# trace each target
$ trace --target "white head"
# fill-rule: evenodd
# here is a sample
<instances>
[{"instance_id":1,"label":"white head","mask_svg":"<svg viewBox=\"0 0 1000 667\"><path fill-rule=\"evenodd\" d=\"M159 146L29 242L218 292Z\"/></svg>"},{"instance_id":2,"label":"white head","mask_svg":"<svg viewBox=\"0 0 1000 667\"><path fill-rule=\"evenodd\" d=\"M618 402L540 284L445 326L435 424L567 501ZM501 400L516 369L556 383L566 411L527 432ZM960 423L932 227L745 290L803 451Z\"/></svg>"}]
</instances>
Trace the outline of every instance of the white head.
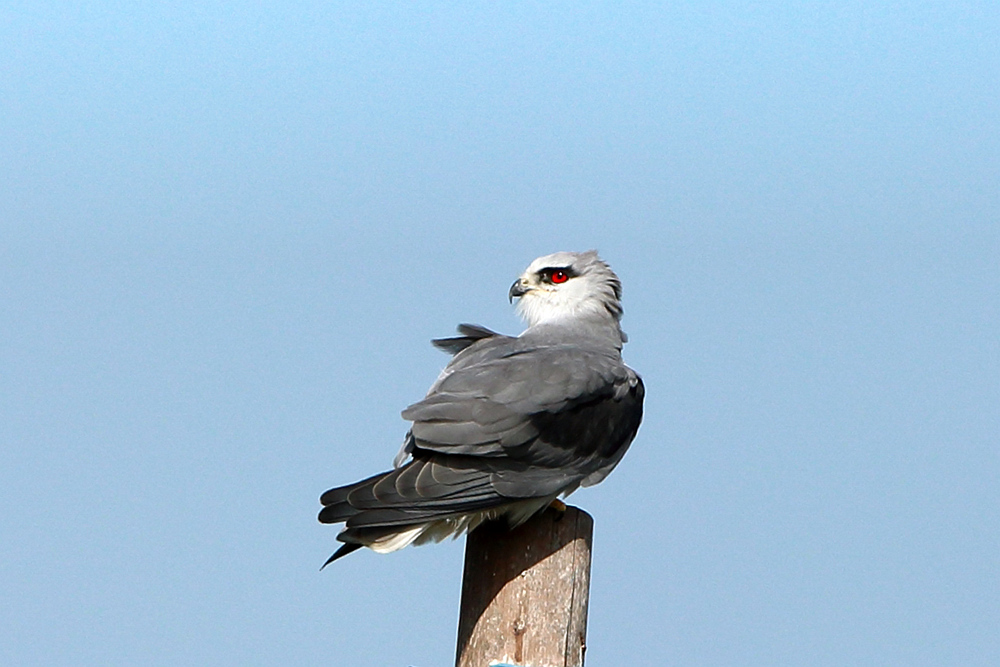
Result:
<instances>
[{"instance_id":1,"label":"white head","mask_svg":"<svg viewBox=\"0 0 1000 667\"><path fill-rule=\"evenodd\" d=\"M622 315L620 280L607 264L599 258L596 251L580 252L560 252L535 259L509 290L510 300L519 296L518 311L530 326L572 318L599 319L613 322L616 328Z\"/></svg>"}]
</instances>

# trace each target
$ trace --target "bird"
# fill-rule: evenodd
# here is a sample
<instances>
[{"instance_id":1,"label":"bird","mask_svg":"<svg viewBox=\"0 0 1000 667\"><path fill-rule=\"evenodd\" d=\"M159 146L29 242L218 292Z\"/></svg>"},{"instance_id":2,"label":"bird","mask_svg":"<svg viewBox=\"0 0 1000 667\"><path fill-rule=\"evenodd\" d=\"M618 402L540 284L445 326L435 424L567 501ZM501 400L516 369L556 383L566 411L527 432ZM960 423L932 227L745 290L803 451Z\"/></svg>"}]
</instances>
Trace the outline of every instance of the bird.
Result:
<instances>
[{"instance_id":1,"label":"bird","mask_svg":"<svg viewBox=\"0 0 1000 667\"><path fill-rule=\"evenodd\" d=\"M453 356L423 399L402 410L403 418L412 423L390 470L322 493L319 522L345 525L336 538L342 544L322 567L365 546L379 554L462 535L486 521L504 521L512 529L581 487L598 484L617 466L635 437L642 419L645 389L640 376L623 362L621 351L627 337L622 328L621 281L595 250L584 252L558 252L535 259L509 288L508 297L528 326L519 336L504 335L478 325L459 324L458 336L432 340L433 345Z\"/></svg>"}]
</instances>

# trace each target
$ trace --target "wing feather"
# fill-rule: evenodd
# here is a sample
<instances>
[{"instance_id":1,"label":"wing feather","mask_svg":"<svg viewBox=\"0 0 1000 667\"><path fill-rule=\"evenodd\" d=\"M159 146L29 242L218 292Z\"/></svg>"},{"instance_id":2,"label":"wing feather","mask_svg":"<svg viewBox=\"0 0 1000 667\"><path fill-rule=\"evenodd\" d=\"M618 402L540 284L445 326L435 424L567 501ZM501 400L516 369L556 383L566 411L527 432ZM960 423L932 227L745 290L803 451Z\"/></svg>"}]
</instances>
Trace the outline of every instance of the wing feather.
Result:
<instances>
[{"instance_id":1,"label":"wing feather","mask_svg":"<svg viewBox=\"0 0 1000 667\"><path fill-rule=\"evenodd\" d=\"M403 417L413 422L412 431L415 448L438 452L488 457L509 456L515 449L539 437L536 415L558 414L575 406L614 396L618 385L630 382L629 371L614 354L566 345L555 345L515 350L501 356L451 369L426 398L403 411ZM577 411L577 416L585 415L586 411Z\"/></svg>"},{"instance_id":2,"label":"wing feather","mask_svg":"<svg viewBox=\"0 0 1000 667\"><path fill-rule=\"evenodd\" d=\"M643 386L638 376L621 361L618 349L562 342L551 344L497 335L489 330L463 325L460 337L435 343L456 355L425 398L403 410L403 417L413 423L400 456L396 469L323 493L320 520L325 523L345 522L346 527L337 538L348 545L369 544L388 551L417 540L433 539L470 525L470 516L508 506L526 507L522 520L553 498L600 479L618 463L634 436L642 416Z\"/></svg>"}]
</instances>

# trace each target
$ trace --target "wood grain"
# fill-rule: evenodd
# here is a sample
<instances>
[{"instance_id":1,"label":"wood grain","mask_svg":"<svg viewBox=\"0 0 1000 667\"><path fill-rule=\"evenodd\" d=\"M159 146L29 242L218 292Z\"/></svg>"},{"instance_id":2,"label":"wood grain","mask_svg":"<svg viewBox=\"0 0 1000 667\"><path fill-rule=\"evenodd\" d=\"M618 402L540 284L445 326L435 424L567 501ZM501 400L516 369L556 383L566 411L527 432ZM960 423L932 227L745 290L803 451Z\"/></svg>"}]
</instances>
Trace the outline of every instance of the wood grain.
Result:
<instances>
[{"instance_id":1,"label":"wood grain","mask_svg":"<svg viewBox=\"0 0 1000 667\"><path fill-rule=\"evenodd\" d=\"M484 524L471 533L467 540L458 634L456 665L460 667L487 667L501 663L531 667L582 667L584 659L593 527L593 517L577 508L569 506L563 514L549 508L513 531L498 523Z\"/></svg>"}]
</instances>

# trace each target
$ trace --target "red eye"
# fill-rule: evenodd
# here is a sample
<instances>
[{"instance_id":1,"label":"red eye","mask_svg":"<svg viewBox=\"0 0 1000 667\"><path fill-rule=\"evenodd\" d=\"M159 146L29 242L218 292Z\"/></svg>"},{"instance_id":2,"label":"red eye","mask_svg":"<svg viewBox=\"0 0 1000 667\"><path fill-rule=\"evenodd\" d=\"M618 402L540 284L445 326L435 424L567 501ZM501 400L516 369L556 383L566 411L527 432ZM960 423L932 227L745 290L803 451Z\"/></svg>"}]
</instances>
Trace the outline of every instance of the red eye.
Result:
<instances>
[{"instance_id":1,"label":"red eye","mask_svg":"<svg viewBox=\"0 0 1000 667\"><path fill-rule=\"evenodd\" d=\"M556 271L552 273L551 278L552 283L556 283L557 284L566 282L568 279L568 275L563 271Z\"/></svg>"}]
</instances>

